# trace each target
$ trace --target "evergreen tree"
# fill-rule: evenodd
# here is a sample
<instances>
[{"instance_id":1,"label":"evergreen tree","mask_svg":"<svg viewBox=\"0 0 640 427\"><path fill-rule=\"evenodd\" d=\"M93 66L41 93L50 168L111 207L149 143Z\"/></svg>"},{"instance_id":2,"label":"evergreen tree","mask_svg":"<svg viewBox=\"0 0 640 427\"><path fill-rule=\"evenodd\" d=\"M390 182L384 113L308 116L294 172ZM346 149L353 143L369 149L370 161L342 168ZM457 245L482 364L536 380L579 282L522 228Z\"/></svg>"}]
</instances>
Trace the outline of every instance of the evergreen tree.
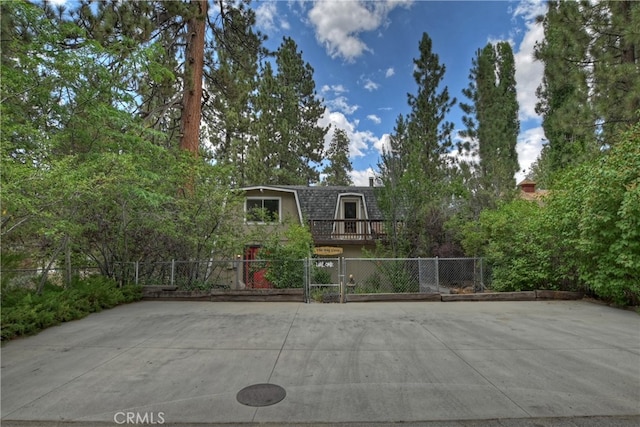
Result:
<instances>
[{"instance_id":1,"label":"evergreen tree","mask_svg":"<svg viewBox=\"0 0 640 427\"><path fill-rule=\"evenodd\" d=\"M601 148L610 146L616 140L619 133L638 122L640 105L640 68L637 51L640 39L636 29L640 23L640 3L632 1L576 2L560 0L549 2L547 14L541 18L545 31L545 41L536 46L536 58L544 62L545 72L542 86L538 89L539 103L536 110L543 115L543 125L548 142L547 159L541 163L552 169L546 174L551 176L568 166L579 164L593 156L599 155Z\"/></svg>"},{"instance_id":2,"label":"evergreen tree","mask_svg":"<svg viewBox=\"0 0 640 427\"><path fill-rule=\"evenodd\" d=\"M233 8L220 14L220 30L214 33L217 50L209 49L207 61L218 65L210 71L207 81L207 101L204 106L204 118L209 127L209 139L214 148L214 157L218 163L233 165L234 181L239 186L244 186L246 176L247 150L253 139L253 116L254 98L258 83L258 71L259 59L264 53L262 46L263 36L252 29L255 24L255 12L249 8L244 8L241 3L237 8Z\"/></svg>"},{"instance_id":3,"label":"evergreen tree","mask_svg":"<svg viewBox=\"0 0 640 427\"><path fill-rule=\"evenodd\" d=\"M326 175L322 182L323 185L332 186L349 186L354 184L349 174L353 171L353 167L349 157L349 140L346 132L342 129L335 129L332 139L326 154L329 164L321 171Z\"/></svg>"},{"instance_id":4,"label":"evergreen tree","mask_svg":"<svg viewBox=\"0 0 640 427\"><path fill-rule=\"evenodd\" d=\"M602 125L602 145L608 145L640 120L640 55L638 51L640 47L640 2L628 0L608 0L600 3L595 3L588 9L583 12L593 19L590 29L593 39L590 45L590 54L593 59L594 89L594 106Z\"/></svg>"},{"instance_id":5,"label":"evergreen tree","mask_svg":"<svg viewBox=\"0 0 640 427\"><path fill-rule=\"evenodd\" d=\"M404 222L411 207L410 203L411 195L406 189L403 177L407 167L408 154L403 150L408 146L407 141L408 126L404 115L399 115L396 120L396 124L389 140L389 149L384 149L378 167L380 171L379 179L382 183L381 187L376 187L378 205L385 214L385 225L388 238L387 248L391 257L396 258L403 257L410 253L409 241L405 231L407 227L397 227L400 223Z\"/></svg>"},{"instance_id":6,"label":"evergreen tree","mask_svg":"<svg viewBox=\"0 0 640 427\"><path fill-rule=\"evenodd\" d=\"M228 249L231 254L237 253L237 208L225 170L188 155L178 155L151 142L157 134L137 112L141 101L134 86L144 78L152 79L166 68L152 43L135 43L123 36L109 36L103 42L90 40L90 28L63 20L28 2L2 3L2 14L13 18L3 30L1 91L4 97L1 107L2 203L3 208L1 232L4 250L7 246L28 252L26 257L49 266L56 262L70 266L73 255L85 263L90 259L106 276L117 275L116 266L135 260L195 259ZM193 183L193 197L178 198L175 190L187 181ZM29 248L25 242L38 244Z\"/></svg>"},{"instance_id":7,"label":"evergreen tree","mask_svg":"<svg viewBox=\"0 0 640 427\"><path fill-rule=\"evenodd\" d=\"M407 119L398 121L398 129L401 133L392 138L392 150L384 158L381 172L384 185L383 193L393 191L399 194L384 196L386 208L396 212L386 211L385 215L390 218L400 218L404 224L397 246L398 250L405 248L407 256L421 256L448 255L449 236L443 227L450 213L449 208L452 204L454 177L453 161L449 153L453 146L451 135L454 125L444 119L457 100L450 98L447 87L440 88L445 72L445 66L439 62L439 56L432 51L432 41L425 32L419 44L420 57L414 60L414 78L418 87L416 95L408 94L408 103L411 109ZM387 202L397 197L403 204L393 205Z\"/></svg>"},{"instance_id":8,"label":"evergreen tree","mask_svg":"<svg viewBox=\"0 0 640 427\"><path fill-rule=\"evenodd\" d=\"M548 3L548 11L542 21L545 33L544 41L536 45L535 57L545 65L542 85L537 90L539 101L536 106L536 112L542 115L545 134L548 142L544 154L546 158L539 166L545 165L550 169L549 173L556 172L570 165L579 164L592 155L597 148L595 128L596 117L589 93L590 70L586 65L591 37L586 28L583 5L573 1L553 1Z\"/></svg>"},{"instance_id":9,"label":"evergreen tree","mask_svg":"<svg viewBox=\"0 0 640 427\"><path fill-rule=\"evenodd\" d=\"M290 38L285 38L274 56L278 71L275 75L269 62L264 66L256 101L258 134L256 142L248 154L249 165L247 182L255 184L306 185L319 182L319 173L315 167L322 161L324 137L328 129L318 126L318 121L324 113L324 108L315 91L315 83L313 79L313 69L309 64L304 62L295 42Z\"/></svg>"},{"instance_id":10,"label":"evergreen tree","mask_svg":"<svg viewBox=\"0 0 640 427\"><path fill-rule=\"evenodd\" d=\"M478 173L481 186L475 197L481 199L484 206L492 206L498 199L507 197L515 187L514 176L518 169L518 160L515 148L519 131L518 108L515 77L515 65L511 46L506 42L501 42L496 45L488 44L476 54L470 74L470 86L462 91L470 100L471 104L460 104L465 115L463 121L467 127L460 135L476 142L478 148L479 162Z\"/></svg>"}]
</instances>

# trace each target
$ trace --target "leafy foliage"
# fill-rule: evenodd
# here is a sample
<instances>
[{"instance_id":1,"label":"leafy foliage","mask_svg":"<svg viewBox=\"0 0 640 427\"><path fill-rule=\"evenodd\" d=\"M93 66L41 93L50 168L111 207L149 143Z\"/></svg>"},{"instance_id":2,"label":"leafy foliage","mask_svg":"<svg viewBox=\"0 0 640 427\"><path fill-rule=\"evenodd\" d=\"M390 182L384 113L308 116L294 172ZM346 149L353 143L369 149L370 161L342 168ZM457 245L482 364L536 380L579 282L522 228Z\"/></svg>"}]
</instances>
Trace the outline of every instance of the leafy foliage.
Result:
<instances>
[{"instance_id":1,"label":"leafy foliage","mask_svg":"<svg viewBox=\"0 0 640 427\"><path fill-rule=\"evenodd\" d=\"M542 204L521 200L503 204L496 209L483 211L478 222L468 224L463 231L463 241L466 251L485 255L493 269L493 287L498 290L556 289L565 290L588 289L601 298L619 304L640 304L640 192L640 126L636 126L615 143L610 150L599 158L568 170L559 176L549 196Z\"/></svg>"},{"instance_id":2,"label":"leafy foliage","mask_svg":"<svg viewBox=\"0 0 640 427\"><path fill-rule=\"evenodd\" d=\"M69 263L73 260L98 266L103 274L110 277L122 276L115 266L134 261L159 261L208 257L212 254L228 257L238 252L241 219L237 215L239 198L233 191L229 170L211 163L207 157L196 158L158 144L158 134L148 122L148 116L132 114L139 106L140 99L131 85L143 75L151 80L171 78L171 74L155 44L138 44L123 36L91 39L92 32L99 31L99 22L82 21L78 24L51 18L40 8L26 2L14 2L3 5L3 11L16 18L6 30L2 54L2 130L2 247L27 254L32 263ZM190 197L183 197L185 186ZM148 74L139 71L143 65Z\"/></svg>"},{"instance_id":3,"label":"leafy foliage","mask_svg":"<svg viewBox=\"0 0 640 427\"><path fill-rule=\"evenodd\" d=\"M514 188L514 175L518 169L518 160L515 148L520 127L518 116L518 105L516 93L515 64L511 46L506 42L501 42L494 46L490 43L476 53L470 75L471 83L462 93L472 101L468 104L461 104L461 108L465 114L463 121L468 129L459 133L467 140L467 150L472 144L477 147L477 153L479 157L479 164L476 172L480 185L474 196L483 207L493 207L497 200L508 199Z\"/></svg>"},{"instance_id":4,"label":"leafy foliage","mask_svg":"<svg viewBox=\"0 0 640 427\"><path fill-rule=\"evenodd\" d=\"M453 146L452 138L453 124L445 119L456 100L450 97L447 87L442 85L446 67L441 63L437 54L432 51L432 41L425 32L419 42L419 57L414 60L414 77L417 87L417 94L408 94L408 101L411 111L406 117L399 115L393 134L390 139L390 149L383 153L379 166L382 185L378 190L378 200L388 222L389 248L393 257L444 256L452 255L449 251L449 235L443 226L451 214L452 201L458 197L458 179L453 157L448 155ZM396 227L400 221L403 227Z\"/></svg>"},{"instance_id":5,"label":"leafy foliage","mask_svg":"<svg viewBox=\"0 0 640 427\"><path fill-rule=\"evenodd\" d=\"M274 233L269 237L259 253L261 258L267 260L266 270L265 278L277 288L299 288L303 286L305 274L304 267L304 260L312 253L313 241L311 234L307 228L303 226L292 224L286 229L282 235L279 233Z\"/></svg>"},{"instance_id":6,"label":"leafy foliage","mask_svg":"<svg viewBox=\"0 0 640 427\"><path fill-rule=\"evenodd\" d=\"M21 336L34 334L47 327L84 317L90 313L113 307L119 304L133 302L141 299L142 295L141 287L130 285L117 287L115 281L99 276L76 280L67 288L63 288L53 285L46 286L44 291L40 296L33 290L21 288L3 288L2 296L1 331L1 339L6 340Z\"/></svg>"}]
</instances>

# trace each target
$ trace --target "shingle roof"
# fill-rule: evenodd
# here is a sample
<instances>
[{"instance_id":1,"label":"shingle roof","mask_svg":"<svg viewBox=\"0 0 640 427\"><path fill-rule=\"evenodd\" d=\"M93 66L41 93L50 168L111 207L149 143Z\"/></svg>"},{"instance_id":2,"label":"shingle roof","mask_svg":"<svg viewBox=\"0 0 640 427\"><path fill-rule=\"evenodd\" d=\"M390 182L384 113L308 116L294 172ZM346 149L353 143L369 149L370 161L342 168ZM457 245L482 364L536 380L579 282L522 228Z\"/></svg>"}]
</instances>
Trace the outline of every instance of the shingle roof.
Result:
<instances>
[{"instance_id":1,"label":"shingle roof","mask_svg":"<svg viewBox=\"0 0 640 427\"><path fill-rule=\"evenodd\" d=\"M279 188L291 190L295 190L298 195L301 210L304 218L316 220L325 219L334 219L338 198L340 194L361 194L364 198L367 210L368 219L376 220L380 220L384 219L376 200L375 187L335 186L297 186L281 185L279 186L269 186L272 188Z\"/></svg>"}]
</instances>

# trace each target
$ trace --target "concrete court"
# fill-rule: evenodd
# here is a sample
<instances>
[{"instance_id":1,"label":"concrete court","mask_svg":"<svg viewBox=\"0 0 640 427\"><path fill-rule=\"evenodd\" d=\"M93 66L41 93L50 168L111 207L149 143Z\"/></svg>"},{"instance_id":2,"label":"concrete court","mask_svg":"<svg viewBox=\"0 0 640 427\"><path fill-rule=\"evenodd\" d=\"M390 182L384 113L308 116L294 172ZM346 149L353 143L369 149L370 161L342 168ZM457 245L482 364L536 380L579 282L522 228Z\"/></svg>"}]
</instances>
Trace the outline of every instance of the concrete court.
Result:
<instances>
[{"instance_id":1,"label":"concrete court","mask_svg":"<svg viewBox=\"0 0 640 427\"><path fill-rule=\"evenodd\" d=\"M1 352L1 414L3 426L44 425L118 425L126 413L134 413L165 425L265 423L273 425L327 425L362 425L381 424L469 426L640 425L640 316L636 313L583 301L515 302L398 302L334 304L146 301L115 308L46 330L37 335L5 343ZM273 383L285 388L287 395L280 403L258 408L239 404L235 397L242 388L257 383Z\"/></svg>"}]
</instances>

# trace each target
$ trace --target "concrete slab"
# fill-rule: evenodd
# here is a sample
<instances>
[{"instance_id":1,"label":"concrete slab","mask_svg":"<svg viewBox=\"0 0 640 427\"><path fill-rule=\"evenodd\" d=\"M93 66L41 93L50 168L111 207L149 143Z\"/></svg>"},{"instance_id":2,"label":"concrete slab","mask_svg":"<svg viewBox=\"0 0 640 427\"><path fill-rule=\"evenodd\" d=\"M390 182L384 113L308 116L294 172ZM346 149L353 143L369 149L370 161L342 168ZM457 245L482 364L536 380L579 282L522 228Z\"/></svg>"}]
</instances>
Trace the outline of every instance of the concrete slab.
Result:
<instances>
[{"instance_id":1,"label":"concrete slab","mask_svg":"<svg viewBox=\"0 0 640 427\"><path fill-rule=\"evenodd\" d=\"M494 302L423 302L336 304L147 301L119 307L43 331L39 335L6 343L1 347L2 426L101 425L159 424L181 426L263 424L272 425L457 425L531 426L536 425L637 425L640 421L640 317L636 313L580 301ZM261 383L279 384L287 391L285 399L275 405L257 408L241 405L235 395L246 386ZM132 422L123 422L132 413Z\"/></svg>"}]
</instances>

